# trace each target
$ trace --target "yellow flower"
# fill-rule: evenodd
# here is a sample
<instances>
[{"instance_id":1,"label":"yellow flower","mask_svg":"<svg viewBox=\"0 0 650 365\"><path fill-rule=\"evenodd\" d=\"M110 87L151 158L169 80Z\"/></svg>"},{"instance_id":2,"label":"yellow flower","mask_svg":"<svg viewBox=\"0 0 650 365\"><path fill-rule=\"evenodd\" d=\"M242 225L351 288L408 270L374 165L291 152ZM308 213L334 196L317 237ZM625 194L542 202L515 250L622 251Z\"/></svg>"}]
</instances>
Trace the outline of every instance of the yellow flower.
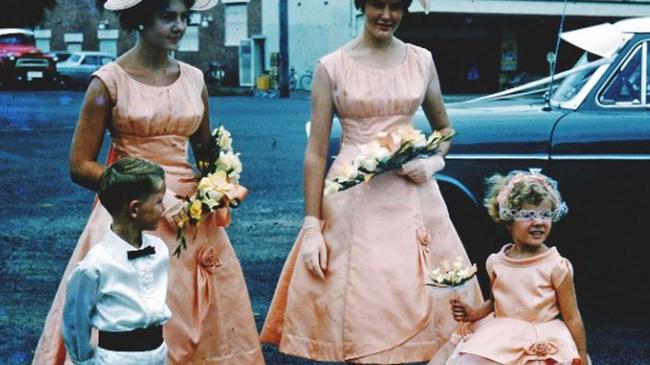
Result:
<instances>
[{"instance_id":1,"label":"yellow flower","mask_svg":"<svg viewBox=\"0 0 650 365\"><path fill-rule=\"evenodd\" d=\"M375 140L370 142L359 147L360 151L360 155L358 160L372 159L376 159L378 161L383 162L387 160L391 157L390 151L386 148L382 147L379 142L380 141Z\"/></svg>"},{"instance_id":2,"label":"yellow flower","mask_svg":"<svg viewBox=\"0 0 650 365\"><path fill-rule=\"evenodd\" d=\"M190 208L190 213L193 219L197 220L201 220L200 219L202 215L202 205L201 201L197 200L194 200Z\"/></svg>"}]
</instances>

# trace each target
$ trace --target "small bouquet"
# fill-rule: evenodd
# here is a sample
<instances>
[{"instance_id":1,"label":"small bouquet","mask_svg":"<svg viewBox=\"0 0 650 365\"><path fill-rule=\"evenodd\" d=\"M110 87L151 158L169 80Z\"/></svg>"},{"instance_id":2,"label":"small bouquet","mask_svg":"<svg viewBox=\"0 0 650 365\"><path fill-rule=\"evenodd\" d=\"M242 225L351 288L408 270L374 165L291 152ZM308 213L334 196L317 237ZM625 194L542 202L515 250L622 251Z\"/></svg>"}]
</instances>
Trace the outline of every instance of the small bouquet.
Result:
<instances>
[{"instance_id":1,"label":"small bouquet","mask_svg":"<svg viewBox=\"0 0 650 365\"><path fill-rule=\"evenodd\" d=\"M334 178L325 180L324 195L345 190L363 182L368 182L375 176L387 171L401 169L403 164L417 158L430 156L438 152L440 143L453 139L454 132L443 134L438 131L433 132L429 137L409 124L398 127L395 131L380 133L375 140L360 146L360 154L354 158L350 164L343 167Z\"/></svg>"},{"instance_id":2,"label":"small bouquet","mask_svg":"<svg viewBox=\"0 0 650 365\"><path fill-rule=\"evenodd\" d=\"M427 285L434 287L434 294L447 294L445 293L436 293L436 290L445 289L451 289L456 295L463 285L476 275L477 271L476 263L470 266L463 267L463 262L461 257L457 257L452 264L447 260L442 261L442 267L436 268L429 273L429 278L431 279L431 283L427 283ZM467 329L464 322L460 321L459 324L459 329L460 335L464 337L469 335L470 333Z\"/></svg>"},{"instance_id":3,"label":"small bouquet","mask_svg":"<svg viewBox=\"0 0 650 365\"><path fill-rule=\"evenodd\" d=\"M209 151L207 155L207 160L202 160L197 162L200 175L196 192L192 197L182 196L176 196L186 201L189 214L177 223L177 237L179 244L174 253L179 258L182 250L186 249L185 227L198 225L207 214L222 208L235 208L239 206L242 188L239 184L239 178L242 171L242 166L238 153L233 153L231 133L221 126L214 130L210 139Z\"/></svg>"}]
</instances>

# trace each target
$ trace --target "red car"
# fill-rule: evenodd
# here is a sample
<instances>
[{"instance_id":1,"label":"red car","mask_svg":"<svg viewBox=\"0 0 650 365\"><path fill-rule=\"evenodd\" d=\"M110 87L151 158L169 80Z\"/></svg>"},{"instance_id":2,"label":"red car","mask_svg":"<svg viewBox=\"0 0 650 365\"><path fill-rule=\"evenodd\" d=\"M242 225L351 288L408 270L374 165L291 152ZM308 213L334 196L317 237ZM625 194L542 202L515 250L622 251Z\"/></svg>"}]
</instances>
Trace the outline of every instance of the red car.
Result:
<instances>
[{"instance_id":1,"label":"red car","mask_svg":"<svg viewBox=\"0 0 650 365\"><path fill-rule=\"evenodd\" d=\"M0 29L0 85L4 87L27 83L38 83L48 85L54 85L56 82L56 63L51 55L44 54L35 46L34 33L27 30L12 28Z\"/></svg>"}]
</instances>

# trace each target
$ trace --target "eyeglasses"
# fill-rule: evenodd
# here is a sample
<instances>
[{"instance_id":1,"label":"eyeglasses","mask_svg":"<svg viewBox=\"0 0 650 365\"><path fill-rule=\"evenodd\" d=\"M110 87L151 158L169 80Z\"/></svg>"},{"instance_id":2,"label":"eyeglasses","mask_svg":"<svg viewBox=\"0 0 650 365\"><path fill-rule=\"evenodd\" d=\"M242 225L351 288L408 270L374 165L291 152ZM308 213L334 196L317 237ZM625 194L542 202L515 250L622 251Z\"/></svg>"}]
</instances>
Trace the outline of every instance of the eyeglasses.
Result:
<instances>
[{"instance_id":1,"label":"eyeglasses","mask_svg":"<svg viewBox=\"0 0 650 365\"><path fill-rule=\"evenodd\" d=\"M524 209L518 210L513 209L510 212L514 220L521 221L529 221L536 220L551 221L556 218L556 211L546 210L530 210Z\"/></svg>"}]
</instances>

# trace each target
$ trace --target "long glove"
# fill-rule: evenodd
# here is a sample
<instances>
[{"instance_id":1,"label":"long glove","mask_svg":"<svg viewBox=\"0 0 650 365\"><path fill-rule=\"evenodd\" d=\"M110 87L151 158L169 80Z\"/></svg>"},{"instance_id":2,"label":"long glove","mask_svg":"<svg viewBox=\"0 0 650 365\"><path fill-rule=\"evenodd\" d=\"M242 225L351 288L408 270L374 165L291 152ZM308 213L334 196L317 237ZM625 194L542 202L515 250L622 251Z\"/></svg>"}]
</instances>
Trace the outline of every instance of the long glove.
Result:
<instances>
[{"instance_id":1,"label":"long glove","mask_svg":"<svg viewBox=\"0 0 650 365\"><path fill-rule=\"evenodd\" d=\"M321 222L317 217L311 216L307 216L304 218L303 229L303 241L301 251L301 255L304 263L308 271L320 278L324 279L324 273L327 268L327 249L321 230Z\"/></svg>"},{"instance_id":2,"label":"long glove","mask_svg":"<svg viewBox=\"0 0 650 365\"><path fill-rule=\"evenodd\" d=\"M418 158L410 161L403 165L402 169L397 174L408 177L413 182L418 184L423 183L432 178L433 174L442 170L445 165L445 161L443 157L437 154L436 154L426 158Z\"/></svg>"}]
</instances>

